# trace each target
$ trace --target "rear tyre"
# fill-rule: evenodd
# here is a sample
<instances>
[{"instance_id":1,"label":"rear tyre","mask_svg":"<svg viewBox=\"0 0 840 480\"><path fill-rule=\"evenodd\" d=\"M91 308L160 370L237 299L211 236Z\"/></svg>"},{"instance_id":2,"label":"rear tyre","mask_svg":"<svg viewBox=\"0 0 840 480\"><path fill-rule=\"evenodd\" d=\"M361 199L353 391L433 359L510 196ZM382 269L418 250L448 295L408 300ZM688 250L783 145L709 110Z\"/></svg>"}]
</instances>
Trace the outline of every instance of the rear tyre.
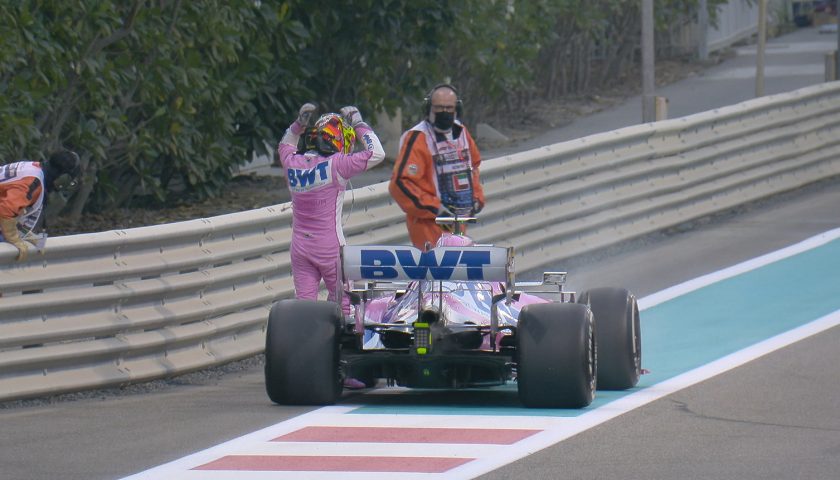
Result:
<instances>
[{"instance_id":1,"label":"rear tyre","mask_svg":"<svg viewBox=\"0 0 840 480\"><path fill-rule=\"evenodd\" d=\"M306 300L283 300L274 304L269 315L266 336L265 361L265 381L267 394L274 403L286 405L327 405L335 403L342 390L339 373L339 342L342 318L341 308L335 303Z\"/></svg>"},{"instance_id":2,"label":"rear tyre","mask_svg":"<svg viewBox=\"0 0 840 480\"><path fill-rule=\"evenodd\" d=\"M587 304L594 314L598 356L598 375L597 379L598 389L609 390L624 390L634 387L638 382L641 371L641 337L639 313L636 298L627 289L604 287L592 289L583 293L579 298L580 303Z\"/></svg>"},{"instance_id":3,"label":"rear tyre","mask_svg":"<svg viewBox=\"0 0 840 480\"><path fill-rule=\"evenodd\" d=\"M596 360L593 318L590 310L584 305L556 303L528 304L520 312L516 337L517 341L517 378L519 398L524 406L535 408L583 408L592 402L595 392Z\"/></svg>"}]
</instances>

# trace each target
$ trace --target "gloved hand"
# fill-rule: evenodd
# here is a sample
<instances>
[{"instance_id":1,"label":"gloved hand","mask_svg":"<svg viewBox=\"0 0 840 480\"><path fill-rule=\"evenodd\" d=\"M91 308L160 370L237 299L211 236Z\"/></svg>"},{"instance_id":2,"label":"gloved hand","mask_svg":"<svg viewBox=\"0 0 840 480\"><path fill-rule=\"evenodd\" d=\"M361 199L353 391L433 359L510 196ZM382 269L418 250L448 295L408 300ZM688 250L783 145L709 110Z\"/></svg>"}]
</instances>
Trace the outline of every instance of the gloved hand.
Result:
<instances>
[{"instance_id":1,"label":"gloved hand","mask_svg":"<svg viewBox=\"0 0 840 480\"><path fill-rule=\"evenodd\" d=\"M455 214L446 207L445 205L441 204L441 205L438 209L437 213L437 217L455 217Z\"/></svg>"},{"instance_id":2,"label":"gloved hand","mask_svg":"<svg viewBox=\"0 0 840 480\"><path fill-rule=\"evenodd\" d=\"M302 128L308 126L311 119L317 108L314 104L307 102L301 106L298 117L296 121Z\"/></svg>"},{"instance_id":3,"label":"gloved hand","mask_svg":"<svg viewBox=\"0 0 840 480\"><path fill-rule=\"evenodd\" d=\"M357 107L353 106L345 106L340 109L339 113L350 125L354 127L358 124L363 122L362 117Z\"/></svg>"},{"instance_id":4,"label":"gloved hand","mask_svg":"<svg viewBox=\"0 0 840 480\"><path fill-rule=\"evenodd\" d=\"M30 232L23 236L23 241L27 242L36 247L37 251L44 255L45 252L46 234L35 235Z\"/></svg>"},{"instance_id":5,"label":"gloved hand","mask_svg":"<svg viewBox=\"0 0 840 480\"><path fill-rule=\"evenodd\" d=\"M474 201L472 215L476 215L482 211L485 205L478 200L476 198Z\"/></svg>"},{"instance_id":6,"label":"gloved hand","mask_svg":"<svg viewBox=\"0 0 840 480\"><path fill-rule=\"evenodd\" d=\"M19 232L17 228L17 220L14 218L2 218L0 221L0 231L7 242L12 244L18 249L19 253L17 257L17 261L25 261L28 256L28 244L22 240L21 240Z\"/></svg>"}]
</instances>

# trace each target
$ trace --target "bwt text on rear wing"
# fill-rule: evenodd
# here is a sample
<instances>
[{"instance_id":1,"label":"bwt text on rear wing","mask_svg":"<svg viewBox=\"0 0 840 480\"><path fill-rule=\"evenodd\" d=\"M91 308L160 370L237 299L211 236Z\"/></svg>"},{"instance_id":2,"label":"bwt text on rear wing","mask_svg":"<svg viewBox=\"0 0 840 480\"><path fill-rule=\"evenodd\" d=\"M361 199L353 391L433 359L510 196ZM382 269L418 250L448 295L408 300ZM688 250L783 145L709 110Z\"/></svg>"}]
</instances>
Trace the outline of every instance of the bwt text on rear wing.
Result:
<instances>
[{"instance_id":1,"label":"bwt text on rear wing","mask_svg":"<svg viewBox=\"0 0 840 480\"><path fill-rule=\"evenodd\" d=\"M521 292L575 294L572 292L563 292L562 286L566 280L566 272L544 272L542 282L514 282L514 249L510 247L484 246L458 247L440 247L424 252L412 246L374 245L347 245L342 248L342 267L344 280L363 281L369 290L386 290L403 287L405 282L418 281L474 281L499 282L504 283L509 296Z\"/></svg>"},{"instance_id":2,"label":"bwt text on rear wing","mask_svg":"<svg viewBox=\"0 0 840 480\"><path fill-rule=\"evenodd\" d=\"M487 246L459 247L440 247L424 252L412 246L385 246L381 245L351 246L342 247L342 267L344 279L387 282L416 281L487 281L512 283L513 261L513 248Z\"/></svg>"}]
</instances>

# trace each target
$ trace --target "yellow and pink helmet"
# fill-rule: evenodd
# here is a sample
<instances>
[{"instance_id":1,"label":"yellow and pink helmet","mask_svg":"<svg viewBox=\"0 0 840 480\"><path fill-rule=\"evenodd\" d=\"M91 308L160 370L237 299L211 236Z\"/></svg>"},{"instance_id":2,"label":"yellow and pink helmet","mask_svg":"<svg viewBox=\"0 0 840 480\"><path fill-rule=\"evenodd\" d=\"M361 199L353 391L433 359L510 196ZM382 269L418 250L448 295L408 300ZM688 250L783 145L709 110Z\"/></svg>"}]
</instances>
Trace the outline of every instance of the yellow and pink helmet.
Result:
<instances>
[{"instance_id":1,"label":"yellow and pink helmet","mask_svg":"<svg viewBox=\"0 0 840 480\"><path fill-rule=\"evenodd\" d=\"M335 113L328 113L321 116L316 123L316 143L317 149L321 154L328 155L340 152L344 153L348 153L352 152L356 137L355 131L351 125L347 124L341 116Z\"/></svg>"}]
</instances>

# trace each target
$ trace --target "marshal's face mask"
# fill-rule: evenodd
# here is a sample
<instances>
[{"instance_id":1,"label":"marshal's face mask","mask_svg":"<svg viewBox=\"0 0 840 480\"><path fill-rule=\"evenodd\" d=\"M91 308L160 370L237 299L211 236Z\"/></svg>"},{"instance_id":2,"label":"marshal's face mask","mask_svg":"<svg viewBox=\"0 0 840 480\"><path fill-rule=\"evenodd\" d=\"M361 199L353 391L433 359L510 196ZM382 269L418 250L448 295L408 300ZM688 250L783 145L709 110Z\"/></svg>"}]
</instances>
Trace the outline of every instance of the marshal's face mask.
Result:
<instances>
[{"instance_id":1,"label":"marshal's face mask","mask_svg":"<svg viewBox=\"0 0 840 480\"><path fill-rule=\"evenodd\" d=\"M444 131L450 130L453 127L455 114L454 112L444 111L439 111L434 113L434 126L438 129Z\"/></svg>"}]
</instances>

